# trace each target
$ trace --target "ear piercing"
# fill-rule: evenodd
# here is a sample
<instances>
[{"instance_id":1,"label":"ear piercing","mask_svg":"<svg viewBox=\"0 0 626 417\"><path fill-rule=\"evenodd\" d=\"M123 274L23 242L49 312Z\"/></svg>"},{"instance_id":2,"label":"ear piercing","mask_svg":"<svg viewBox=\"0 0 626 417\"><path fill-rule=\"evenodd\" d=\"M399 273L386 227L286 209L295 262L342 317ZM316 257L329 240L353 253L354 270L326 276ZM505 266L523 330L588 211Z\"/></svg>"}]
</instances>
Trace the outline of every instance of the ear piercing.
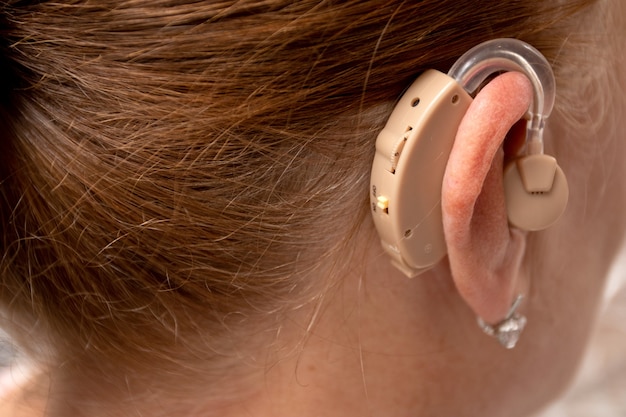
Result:
<instances>
[{"instance_id":1,"label":"ear piercing","mask_svg":"<svg viewBox=\"0 0 626 417\"><path fill-rule=\"evenodd\" d=\"M523 295L518 295L514 301L505 318L497 324L491 325L485 322L482 318L478 317L477 320L479 326L485 334L494 337L499 341L501 345L507 349L511 349L515 347L525 326L527 321L526 317L516 312L523 298Z\"/></svg>"}]
</instances>

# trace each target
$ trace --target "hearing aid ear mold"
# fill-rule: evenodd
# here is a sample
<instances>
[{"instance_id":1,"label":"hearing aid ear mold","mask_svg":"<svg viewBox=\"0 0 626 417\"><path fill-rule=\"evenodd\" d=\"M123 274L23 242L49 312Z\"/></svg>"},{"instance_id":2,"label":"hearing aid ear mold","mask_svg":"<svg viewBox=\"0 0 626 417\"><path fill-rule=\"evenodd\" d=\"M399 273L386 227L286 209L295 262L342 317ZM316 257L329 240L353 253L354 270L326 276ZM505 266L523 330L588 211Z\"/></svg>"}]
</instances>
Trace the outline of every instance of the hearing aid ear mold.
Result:
<instances>
[{"instance_id":1,"label":"hearing aid ear mold","mask_svg":"<svg viewBox=\"0 0 626 417\"><path fill-rule=\"evenodd\" d=\"M505 198L509 223L522 230L533 231L542 230L550 226L558 220L566 208L569 193L566 177L554 158L548 155L537 154L519 158L507 165L504 171L504 182Z\"/></svg>"},{"instance_id":2,"label":"hearing aid ear mold","mask_svg":"<svg viewBox=\"0 0 626 417\"><path fill-rule=\"evenodd\" d=\"M441 207L441 187L446 166L459 125L473 99L471 95L492 74L503 71L517 71L527 75L533 87L533 102L527 113L526 143L523 153L504 170L505 196L510 225L525 230L540 230L553 224L564 211L568 196L567 182L555 159L543 154L543 128L554 104L555 92L555 81L550 65L536 49L517 39L496 39L476 46L462 56L452 67L447 75L434 70L427 70L411 85L397 104L384 128L378 135L372 170L370 201L374 222L383 246L397 268L411 277L429 269L447 253L443 230Z\"/></svg>"}]
</instances>

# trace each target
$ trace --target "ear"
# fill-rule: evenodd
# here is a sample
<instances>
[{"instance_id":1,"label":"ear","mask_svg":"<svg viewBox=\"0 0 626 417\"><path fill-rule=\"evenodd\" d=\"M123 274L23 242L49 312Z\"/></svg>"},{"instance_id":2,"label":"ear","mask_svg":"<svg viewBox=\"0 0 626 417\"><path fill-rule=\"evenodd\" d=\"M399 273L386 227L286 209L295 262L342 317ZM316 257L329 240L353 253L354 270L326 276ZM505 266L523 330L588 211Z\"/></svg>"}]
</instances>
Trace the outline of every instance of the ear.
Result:
<instances>
[{"instance_id":1,"label":"ear","mask_svg":"<svg viewBox=\"0 0 626 417\"><path fill-rule=\"evenodd\" d=\"M525 249L526 233L509 227L505 205L502 175L504 155L502 145L507 134L520 129L511 129L525 114L532 100L532 86L525 76L519 73L510 72L499 76L484 87L475 98L461 122L447 165L442 188L442 207L444 231L452 275L458 291L475 313L489 323L496 323L504 318L523 281L520 276L520 265Z\"/></svg>"}]
</instances>

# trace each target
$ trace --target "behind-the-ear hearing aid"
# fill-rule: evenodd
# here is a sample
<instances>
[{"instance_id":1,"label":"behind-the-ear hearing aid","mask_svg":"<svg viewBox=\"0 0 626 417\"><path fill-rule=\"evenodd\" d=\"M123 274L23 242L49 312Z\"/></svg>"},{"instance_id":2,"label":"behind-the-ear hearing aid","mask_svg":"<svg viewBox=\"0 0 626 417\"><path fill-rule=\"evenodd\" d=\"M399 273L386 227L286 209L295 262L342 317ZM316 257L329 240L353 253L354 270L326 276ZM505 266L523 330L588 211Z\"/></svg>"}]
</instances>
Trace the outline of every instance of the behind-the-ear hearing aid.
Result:
<instances>
[{"instance_id":1,"label":"behind-the-ear hearing aid","mask_svg":"<svg viewBox=\"0 0 626 417\"><path fill-rule=\"evenodd\" d=\"M448 158L460 123L473 99L471 95L493 74L504 71L517 71L526 75L533 86L533 101L527 113L526 142L520 156L504 169L505 198L509 223L522 230L535 231L549 227L561 216L567 203L568 189L566 178L553 157L543 154L543 132L546 119L550 114L555 100L555 81L551 67L542 54L530 45L515 39L496 39L476 46L460 57L447 74L432 70L426 71L413 83L400 99L376 141L376 152L372 167L370 200L374 221L384 248L391 256L393 264L409 276L414 276L437 263L447 252L443 231L441 205L441 187Z\"/></svg>"}]
</instances>

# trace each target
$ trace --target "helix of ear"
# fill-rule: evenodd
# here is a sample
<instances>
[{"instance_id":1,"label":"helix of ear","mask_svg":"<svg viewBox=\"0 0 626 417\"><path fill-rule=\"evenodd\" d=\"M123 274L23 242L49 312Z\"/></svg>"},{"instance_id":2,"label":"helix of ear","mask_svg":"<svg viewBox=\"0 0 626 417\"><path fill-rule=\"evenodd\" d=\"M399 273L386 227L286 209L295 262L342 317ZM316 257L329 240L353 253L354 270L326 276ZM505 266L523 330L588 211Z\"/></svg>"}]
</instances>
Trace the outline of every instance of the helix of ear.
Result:
<instances>
[{"instance_id":1,"label":"helix of ear","mask_svg":"<svg viewBox=\"0 0 626 417\"><path fill-rule=\"evenodd\" d=\"M511 226L528 231L537 231L547 228L557 221L566 208L569 192L566 177L554 158L543 153L543 134L546 120L550 115L555 99L555 81L551 66L542 54L530 45L515 39L497 39L478 45L467 52L453 65L448 74L460 83L468 91L477 91L481 84L491 75L499 71L517 71L526 75L533 87L533 100L526 116L527 121L525 146L521 155L506 166L504 170L504 188L508 219Z\"/></svg>"}]
</instances>

